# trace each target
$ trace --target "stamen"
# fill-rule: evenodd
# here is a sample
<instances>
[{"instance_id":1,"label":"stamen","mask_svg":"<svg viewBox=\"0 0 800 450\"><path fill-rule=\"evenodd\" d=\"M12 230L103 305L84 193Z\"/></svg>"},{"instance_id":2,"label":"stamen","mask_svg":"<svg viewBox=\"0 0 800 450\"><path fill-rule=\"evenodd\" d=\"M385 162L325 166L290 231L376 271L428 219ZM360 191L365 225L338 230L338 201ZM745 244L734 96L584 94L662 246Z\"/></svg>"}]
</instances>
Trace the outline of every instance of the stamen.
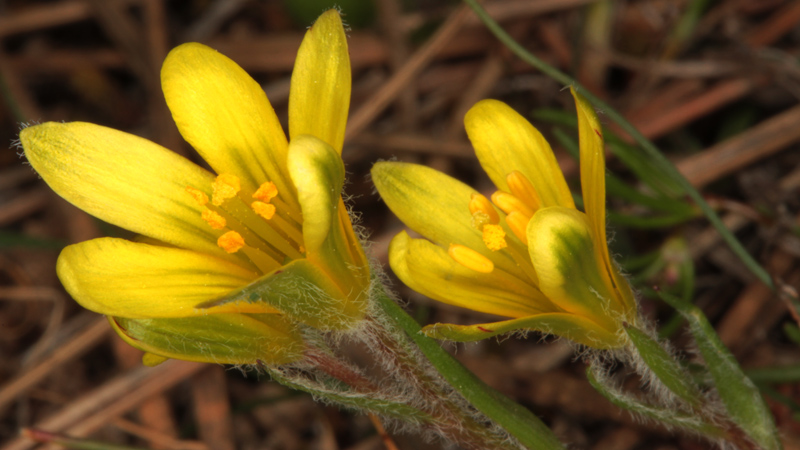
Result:
<instances>
[{"instance_id":1,"label":"stamen","mask_svg":"<svg viewBox=\"0 0 800 450\"><path fill-rule=\"evenodd\" d=\"M251 203L252 209L260 216L266 220L272 219L275 214L276 210L275 205L270 204L259 201L255 201Z\"/></svg>"},{"instance_id":2,"label":"stamen","mask_svg":"<svg viewBox=\"0 0 800 450\"><path fill-rule=\"evenodd\" d=\"M506 179L511 193L518 198L530 208L534 211L538 210L541 205L541 201L534 187L528 178L520 172L515 170L508 174Z\"/></svg>"},{"instance_id":3,"label":"stamen","mask_svg":"<svg viewBox=\"0 0 800 450\"><path fill-rule=\"evenodd\" d=\"M245 244L244 240L240 234L235 231L228 231L219 237L217 241L218 246L222 248L228 253L234 253L241 249Z\"/></svg>"},{"instance_id":4,"label":"stamen","mask_svg":"<svg viewBox=\"0 0 800 450\"><path fill-rule=\"evenodd\" d=\"M474 218L477 213L484 213L488 218L488 222L494 224L499 223L499 216L493 205L491 203L486 197L478 193L472 193L469 204L469 209Z\"/></svg>"},{"instance_id":5,"label":"stamen","mask_svg":"<svg viewBox=\"0 0 800 450\"><path fill-rule=\"evenodd\" d=\"M225 228L227 222L225 218L216 212L209 209L203 211L201 216L212 228L217 230Z\"/></svg>"},{"instance_id":6,"label":"stamen","mask_svg":"<svg viewBox=\"0 0 800 450\"><path fill-rule=\"evenodd\" d=\"M506 222L509 227L516 237L520 239L523 243L527 244L527 226L530 220L530 216L527 216L522 213L516 211L512 211L506 218Z\"/></svg>"},{"instance_id":7,"label":"stamen","mask_svg":"<svg viewBox=\"0 0 800 450\"><path fill-rule=\"evenodd\" d=\"M287 256L291 259L298 259L300 255L293 243L286 239L273 225L278 216L276 213L272 221L266 221L261 217L254 213L252 206L245 203L241 198L237 196L226 203L225 208L227 213L238 221L238 227L231 224L229 218L229 228L238 231L247 241L250 245L261 248L263 246L265 251L269 248L277 251L281 255L274 255L278 261L283 261Z\"/></svg>"},{"instance_id":8,"label":"stamen","mask_svg":"<svg viewBox=\"0 0 800 450\"><path fill-rule=\"evenodd\" d=\"M220 206L227 200L234 197L238 193L241 188L241 186L239 178L230 174L220 174L212 184L213 193L212 194L212 203L216 206Z\"/></svg>"},{"instance_id":9,"label":"stamen","mask_svg":"<svg viewBox=\"0 0 800 450\"><path fill-rule=\"evenodd\" d=\"M448 254L458 263L468 268L480 273L491 273L494 267L492 261L481 254L465 246L457 244L451 244L448 250Z\"/></svg>"},{"instance_id":10,"label":"stamen","mask_svg":"<svg viewBox=\"0 0 800 450\"><path fill-rule=\"evenodd\" d=\"M488 248L493 251L500 250L508 246L505 237L506 234L501 225L491 224L486 224L483 228L483 241Z\"/></svg>"},{"instance_id":11,"label":"stamen","mask_svg":"<svg viewBox=\"0 0 800 450\"><path fill-rule=\"evenodd\" d=\"M492 194L492 202L507 214L509 214L513 211L518 211L530 217L533 215L534 211L518 198L512 194L502 191L497 191Z\"/></svg>"},{"instance_id":12,"label":"stamen","mask_svg":"<svg viewBox=\"0 0 800 450\"><path fill-rule=\"evenodd\" d=\"M197 189L190 186L186 186L185 190L201 207L208 203L209 199L207 195L203 192Z\"/></svg>"},{"instance_id":13,"label":"stamen","mask_svg":"<svg viewBox=\"0 0 800 450\"><path fill-rule=\"evenodd\" d=\"M264 182L260 186L252 196L252 197L265 203L269 203L273 198L277 196L278 192L276 185L272 182Z\"/></svg>"}]
</instances>

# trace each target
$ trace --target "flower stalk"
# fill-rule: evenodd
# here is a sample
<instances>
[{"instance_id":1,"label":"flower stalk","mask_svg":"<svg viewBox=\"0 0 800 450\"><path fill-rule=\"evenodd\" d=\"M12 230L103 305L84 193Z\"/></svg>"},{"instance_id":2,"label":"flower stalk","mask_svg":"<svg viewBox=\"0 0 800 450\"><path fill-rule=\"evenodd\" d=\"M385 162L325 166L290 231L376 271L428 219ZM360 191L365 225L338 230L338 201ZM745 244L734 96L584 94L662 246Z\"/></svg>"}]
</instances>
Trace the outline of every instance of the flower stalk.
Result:
<instances>
[{"instance_id":1,"label":"flower stalk","mask_svg":"<svg viewBox=\"0 0 800 450\"><path fill-rule=\"evenodd\" d=\"M385 286L377 282L371 291L375 306L369 310L358 330L339 335L321 334L309 330L305 340L310 345L303 359L294 363L278 366L262 365L263 370L280 383L309 393L322 400L365 412L374 413L393 423L406 425L433 436L438 436L467 449L517 449L521 447L551 450L564 448L548 428L529 412L521 414L522 409L478 380L431 339L419 333L421 327L397 305ZM367 374L348 360L335 343L343 340L368 350L378 371Z\"/></svg>"}]
</instances>

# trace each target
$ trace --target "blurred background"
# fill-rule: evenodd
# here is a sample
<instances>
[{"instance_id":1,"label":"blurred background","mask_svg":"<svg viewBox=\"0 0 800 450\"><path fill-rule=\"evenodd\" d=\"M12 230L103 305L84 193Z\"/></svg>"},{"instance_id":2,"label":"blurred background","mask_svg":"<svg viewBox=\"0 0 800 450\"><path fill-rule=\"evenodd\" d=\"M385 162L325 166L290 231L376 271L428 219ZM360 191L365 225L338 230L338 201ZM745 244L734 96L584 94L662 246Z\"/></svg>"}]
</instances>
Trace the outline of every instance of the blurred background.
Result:
<instances>
[{"instance_id":1,"label":"blurred background","mask_svg":"<svg viewBox=\"0 0 800 450\"><path fill-rule=\"evenodd\" d=\"M218 366L172 362L153 368L141 367L141 354L118 340L102 317L82 309L64 293L55 275L55 261L62 246L104 235L126 236L123 231L94 219L60 199L32 171L14 142L23 124L51 121L89 121L143 136L198 161L173 124L159 85L159 67L170 48L187 41L201 41L231 57L261 83L285 126L291 67L306 26L335 2L278 0L0 0L0 293L0 450L43 448L18 434L23 426L111 443L157 449L401 449L441 448L444 444L390 428L386 434L366 417L323 405L251 373ZM673 182L651 166L643 154L600 113L610 145L608 195L613 250L641 294L643 310L691 361L693 355L675 313L651 294L653 285L698 304L766 397L788 450L800 448L800 337L797 295L800 273L800 2L791 0L486 0L487 11L526 49L573 77L624 115L658 146L702 193L776 282L778 295L757 281ZM370 235L373 255L385 263L388 242L402 227L376 195L367 175L372 164L380 158L416 162L440 169L488 193L492 186L479 166L463 130L463 114L481 98L500 98L532 121L549 139L576 194L580 192L577 178L575 112L568 90L512 55L461 3L443 0L337 0L348 24L354 88L344 154L351 206ZM707 444L631 418L594 392L583 376L585 366L567 343L533 334L526 338L453 346L458 358L486 382L535 411L573 448L608 450L707 448ZM395 283L413 315L421 322L479 323L493 318L432 302ZM620 369L618 379L635 390L639 381Z\"/></svg>"}]
</instances>

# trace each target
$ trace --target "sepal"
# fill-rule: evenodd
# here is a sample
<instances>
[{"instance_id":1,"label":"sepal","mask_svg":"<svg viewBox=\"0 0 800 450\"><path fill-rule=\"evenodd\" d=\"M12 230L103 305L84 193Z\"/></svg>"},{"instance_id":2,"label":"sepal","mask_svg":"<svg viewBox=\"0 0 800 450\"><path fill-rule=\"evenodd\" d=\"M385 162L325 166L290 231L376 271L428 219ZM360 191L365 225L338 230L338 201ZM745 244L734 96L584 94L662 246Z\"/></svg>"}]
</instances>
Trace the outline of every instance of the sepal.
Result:
<instances>
[{"instance_id":1,"label":"sepal","mask_svg":"<svg viewBox=\"0 0 800 450\"><path fill-rule=\"evenodd\" d=\"M626 325L625 330L630 341L646 365L667 388L678 397L693 407L698 407L703 403L702 394L699 389L675 360L657 341L644 332L630 325Z\"/></svg>"},{"instance_id":2,"label":"sepal","mask_svg":"<svg viewBox=\"0 0 800 450\"><path fill-rule=\"evenodd\" d=\"M709 423L703 421L696 415L664 408L647 403L621 391L618 386L613 385L604 373L600 372L594 365L586 369L587 379L594 389L616 406L642 417L653 421L699 434L711 439L725 438L726 432Z\"/></svg>"},{"instance_id":3,"label":"sepal","mask_svg":"<svg viewBox=\"0 0 800 450\"><path fill-rule=\"evenodd\" d=\"M471 325L437 324L429 325L423 328L422 332L429 337L460 342L472 342L512 332L525 332L533 330L565 337L575 342L595 348L602 349L609 349L619 347L623 343L616 334L611 333L591 320L581 316L565 313L546 313L510 320L490 323Z\"/></svg>"},{"instance_id":4,"label":"sepal","mask_svg":"<svg viewBox=\"0 0 800 450\"><path fill-rule=\"evenodd\" d=\"M270 365L284 364L300 359L304 350L304 343L297 329L278 315L270 314L247 315L237 314L212 314L206 316L171 319L130 319L118 317L108 317L111 326L127 343L154 356L145 358L143 362L157 364L168 358L223 364L255 364L260 361Z\"/></svg>"},{"instance_id":5,"label":"sepal","mask_svg":"<svg viewBox=\"0 0 800 450\"><path fill-rule=\"evenodd\" d=\"M247 304L265 304L275 308L284 314L289 320L299 322L321 330L335 330L348 329L356 325L363 315L363 307L359 298L353 299L343 293L336 283L322 269L305 258L291 262L236 291L212 301L197 305L198 308L208 309L209 313L220 313L229 308L235 311Z\"/></svg>"}]
</instances>

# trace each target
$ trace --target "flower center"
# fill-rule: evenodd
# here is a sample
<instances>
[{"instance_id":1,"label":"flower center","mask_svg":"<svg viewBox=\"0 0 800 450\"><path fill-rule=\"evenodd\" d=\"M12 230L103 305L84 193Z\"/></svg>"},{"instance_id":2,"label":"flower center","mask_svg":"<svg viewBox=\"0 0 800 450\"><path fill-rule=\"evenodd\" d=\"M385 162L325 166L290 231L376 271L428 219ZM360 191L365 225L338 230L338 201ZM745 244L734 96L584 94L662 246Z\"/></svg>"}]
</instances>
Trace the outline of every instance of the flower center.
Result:
<instances>
[{"instance_id":1,"label":"flower center","mask_svg":"<svg viewBox=\"0 0 800 450\"><path fill-rule=\"evenodd\" d=\"M278 196L278 190L273 182L265 182L253 193L243 192L239 178L230 174L220 174L210 186L211 200L205 192L187 185L186 191L197 203L206 207L202 213L202 218L212 229L220 231L216 244L229 253L236 253L253 264L264 273L270 272L292 260L302 258L305 251L303 247L301 223L291 217L286 206Z\"/></svg>"},{"instance_id":2,"label":"flower center","mask_svg":"<svg viewBox=\"0 0 800 450\"><path fill-rule=\"evenodd\" d=\"M532 216L541 206L541 201L534 187L524 174L518 171L513 171L506 176L509 192L499 190L493 193L490 200L478 193L473 193L470 199L469 208L472 217L471 225L482 233L482 241L490 251L507 250L519 267L529 277L536 282L538 278L528 255L527 226ZM451 244L448 253L453 259L464 266L481 273L490 273L494 267L493 263L485 256L474 250L459 244ZM508 240L495 206L505 213L505 223L518 240Z\"/></svg>"}]
</instances>

